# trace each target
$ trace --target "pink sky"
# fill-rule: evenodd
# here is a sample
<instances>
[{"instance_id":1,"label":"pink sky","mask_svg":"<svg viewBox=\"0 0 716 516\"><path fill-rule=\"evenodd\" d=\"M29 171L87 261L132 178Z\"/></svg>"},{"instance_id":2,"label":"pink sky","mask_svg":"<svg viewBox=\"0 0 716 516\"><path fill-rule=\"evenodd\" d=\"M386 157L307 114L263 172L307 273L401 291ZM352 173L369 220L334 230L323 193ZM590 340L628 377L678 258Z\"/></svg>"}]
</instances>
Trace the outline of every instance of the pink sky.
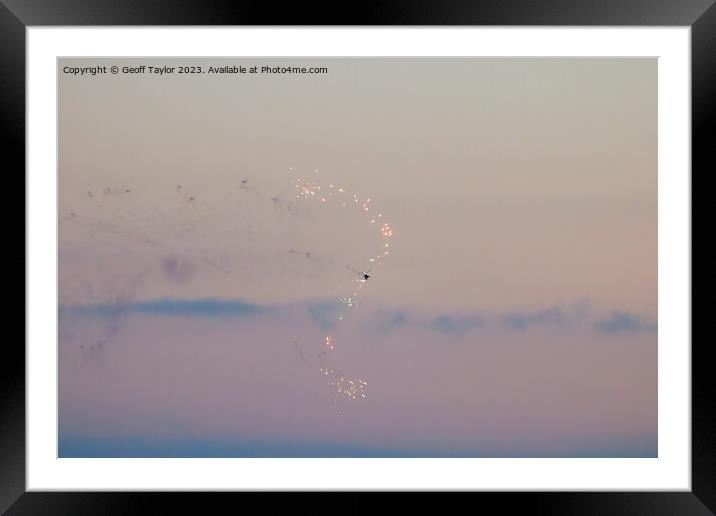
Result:
<instances>
[{"instance_id":1,"label":"pink sky","mask_svg":"<svg viewBox=\"0 0 716 516\"><path fill-rule=\"evenodd\" d=\"M329 68L328 76L74 77L60 74L59 228L60 304L68 310L60 317L60 433L86 439L213 440L236 442L321 443L415 453L569 453L569 449L652 455L656 453L657 262L656 59L311 59ZM313 358L329 330L339 344L332 365L370 382L367 400L334 403L312 360L301 360L293 340ZM357 277L348 269L375 269L360 293L360 304L337 329L327 329L307 308L352 293ZM216 299L215 313L191 304L181 314L147 310L146 301ZM337 197L296 199L292 179L318 183ZM236 299L266 308L255 314L226 314L221 303ZM359 208L370 198L367 211L344 209L338 200L338 186L360 198ZM379 235L378 214L394 228L389 241ZM387 242L390 253L377 268L368 262ZM66 58L60 67L83 61Z\"/></svg>"}]
</instances>

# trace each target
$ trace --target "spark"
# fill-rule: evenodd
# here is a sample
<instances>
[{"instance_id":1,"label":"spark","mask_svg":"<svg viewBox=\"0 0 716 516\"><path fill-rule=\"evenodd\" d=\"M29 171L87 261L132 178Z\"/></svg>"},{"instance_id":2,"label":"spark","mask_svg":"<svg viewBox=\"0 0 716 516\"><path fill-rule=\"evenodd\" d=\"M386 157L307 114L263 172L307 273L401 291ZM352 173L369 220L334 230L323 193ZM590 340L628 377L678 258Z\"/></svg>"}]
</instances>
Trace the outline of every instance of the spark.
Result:
<instances>
[{"instance_id":1,"label":"spark","mask_svg":"<svg viewBox=\"0 0 716 516\"><path fill-rule=\"evenodd\" d=\"M302 183L300 178L297 178L296 181L291 181L294 185L299 191L297 197L302 197L305 199L315 196L318 191L320 190L320 186L319 186L307 181Z\"/></svg>"},{"instance_id":2,"label":"spark","mask_svg":"<svg viewBox=\"0 0 716 516\"><path fill-rule=\"evenodd\" d=\"M383 228L382 226L381 233L382 233L384 237L388 238L392 236L392 229L389 223L384 223Z\"/></svg>"},{"instance_id":3,"label":"spark","mask_svg":"<svg viewBox=\"0 0 716 516\"><path fill-rule=\"evenodd\" d=\"M368 383L362 379L348 376L337 372L331 368L320 368L320 372L326 377L326 384L336 389L336 396L340 395L350 399L365 399L367 394L367 389Z\"/></svg>"},{"instance_id":4,"label":"spark","mask_svg":"<svg viewBox=\"0 0 716 516\"><path fill-rule=\"evenodd\" d=\"M323 204L327 203L333 199L333 193L352 195L353 202L360 211L367 213L371 210L369 204L373 200L369 197L362 201L356 193L347 193L344 188L333 183L328 183L327 195L319 195L322 187L317 184L297 177L291 181L297 192L296 198L302 198L308 200L314 197ZM366 392L367 382L361 379L348 376L342 373L338 373L333 369L324 367L319 370L326 378L327 384L336 389L336 397L340 395L352 399L366 399ZM359 276L355 279L355 286L351 295L339 298L344 310L357 308L359 301L359 294L370 276L372 269L360 271L353 269L349 264L348 268ZM371 224L375 224L380 221L379 227L380 235L385 239L391 238L393 234L391 225L384 220L382 213L376 211L377 215L368 215L365 220ZM335 340L334 335L325 335L323 341L323 348L317 357L324 359L335 350ZM381 257L389 254L389 244L383 242L383 252L368 259L369 263L374 267L381 264ZM350 201L350 197L337 200L336 205L346 209ZM337 321L343 321L345 312L337 314ZM318 169L313 171L317 173Z\"/></svg>"},{"instance_id":5,"label":"spark","mask_svg":"<svg viewBox=\"0 0 716 516\"><path fill-rule=\"evenodd\" d=\"M341 298L341 302L346 306L350 308L357 306L358 302L354 297L343 297L345 298Z\"/></svg>"},{"instance_id":6,"label":"spark","mask_svg":"<svg viewBox=\"0 0 716 516\"><path fill-rule=\"evenodd\" d=\"M324 340L325 345L328 349L333 350L335 349L335 347L333 343L333 339L332 335L327 335Z\"/></svg>"}]
</instances>

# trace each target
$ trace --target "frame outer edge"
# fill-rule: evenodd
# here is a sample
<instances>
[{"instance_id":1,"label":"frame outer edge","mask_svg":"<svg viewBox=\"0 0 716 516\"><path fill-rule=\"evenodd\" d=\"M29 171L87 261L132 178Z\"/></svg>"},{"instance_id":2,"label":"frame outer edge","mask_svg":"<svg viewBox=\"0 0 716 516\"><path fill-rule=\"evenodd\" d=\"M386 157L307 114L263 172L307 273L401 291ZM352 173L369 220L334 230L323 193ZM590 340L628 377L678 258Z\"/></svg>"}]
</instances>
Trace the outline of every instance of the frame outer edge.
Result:
<instances>
[{"instance_id":1,"label":"frame outer edge","mask_svg":"<svg viewBox=\"0 0 716 516\"><path fill-rule=\"evenodd\" d=\"M693 212L693 171L698 170L702 176L712 175L716 167L716 159L714 155L713 134L716 126L716 4L712 4L694 23L691 30L692 76L692 211ZM693 338L693 301L692 302L692 491L711 511L716 512L716 413L714 409L713 394L716 390L712 368L708 350L709 344L708 340L702 340L699 345ZM692 215L692 265L693 263L693 214ZM693 280L692 281L692 296L693 300Z\"/></svg>"},{"instance_id":2,"label":"frame outer edge","mask_svg":"<svg viewBox=\"0 0 716 516\"><path fill-rule=\"evenodd\" d=\"M18 302L9 303L11 316L5 319L17 324L23 319L23 338L9 338L3 344L3 367L0 379L0 513L4 512L26 489L25 438L25 315L25 294L23 294L22 305ZM4 163L5 180L22 181L22 190L13 187L13 199L20 199L25 214L25 56L26 49L24 24L4 5L0 3L0 141L2 145L2 156ZM9 224L6 228L13 237L16 247L22 231L22 250L16 248L10 260L12 270L25 272L22 280L24 293L24 278L26 273L25 224ZM9 275L15 283L21 282L18 272ZM18 313L23 310L23 317Z\"/></svg>"},{"instance_id":3,"label":"frame outer edge","mask_svg":"<svg viewBox=\"0 0 716 516\"><path fill-rule=\"evenodd\" d=\"M0 378L0 419L3 423L0 429L0 514L18 499L21 506L34 496L22 495L25 490L25 395L24 375L25 363L24 346L17 345L5 357L15 366ZM1 2L0 7L0 59L3 93L0 97L0 136L7 145L6 156L16 168L25 167L25 62L25 24ZM713 171L716 167L707 130L714 127L716 79L716 6L713 2L692 24L692 160L696 169ZM713 391L709 361L705 359L705 349L694 346L692 350L693 361L692 424L692 492L704 506L712 510L716 507L716 437L716 423L710 395ZM58 17L58 12L47 12L38 19L34 11L30 19L46 25ZM111 24L113 20L105 18L105 23Z\"/></svg>"}]
</instances>

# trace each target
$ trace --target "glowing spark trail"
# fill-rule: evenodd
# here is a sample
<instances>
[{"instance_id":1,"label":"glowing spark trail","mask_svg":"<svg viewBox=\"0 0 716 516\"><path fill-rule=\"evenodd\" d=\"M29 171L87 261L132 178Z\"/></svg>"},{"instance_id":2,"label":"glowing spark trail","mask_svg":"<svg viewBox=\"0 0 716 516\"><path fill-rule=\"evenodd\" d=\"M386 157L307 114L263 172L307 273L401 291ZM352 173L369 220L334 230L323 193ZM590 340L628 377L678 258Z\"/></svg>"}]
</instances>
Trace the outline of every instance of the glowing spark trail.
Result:
<instances>
[{"instance_id":1,"label":"glowing spark trail","mask_svg":"<svg viewBox=\"0 0 716 516\"><path fill-rule=\"evenodd\" d=\"M298 191L296 198L302 198L307 199L316 195L319 190L320 192L320 186L311 183L307 181L303 183L300 178L296 178L296 180L292 182Z\"/></svg>"},{"instance_id":2,"label":"glowing spark trail","mask_svg":"<svg viewBox=\"0 0 716 516\"><path fill-rule=\"evenodd\" d=\"M329 368L321 368L320 371L326 378L326 384L336 389L335 396L341 395L351 399L366 399L366 394L367 382L361 379L348 376L337 372L333 369Z\"/></svg>"},{"instance_id":3,"label":"glowing spark trail","mask_svg":"<svg viewBox=\"0 0 716 516\"><path fill-rule=\"evenodd\" d=\"M230 270L222 265L219 258L206 256L204 251L183 238L192 231L192 238L201 228L222 226L224 217L233 217L233 213L224 213L211 198L189 185L171 182L164 187L175 197L168 211L159 211L152 206L135 214L130 211L117 211L126 198L130 202L138 191L134 185L122 185L94 187L90 190L82 189L83 204L63 212L61 220L88 238L119 238L136 245L145 245L160 253L160 258L153 258L137 278L128 280L129 288L117 295L117 288L112 281L107 284L108 295L114 300L110 328L91 344L83 345L83 349L99 349L119 335L121 323L126 315L126 306L135 296L144 274L160 272L164 281L182 285L192 280L197 267L209 267L226 275ZM314 203L321 219L329 217L331 227L346 214L351 221L359 221L371 239L368 249L360 249L361 260L340 264L352 272L342 280L350 282L337 298L339 311L331 314L331 326L341 326L349 314L358 310L361 294L389 253L393 229L371 198L353 192L344 186L334 183L320 183L318 169L311 172L310 179L298 177L289 167L293 195L265 196L253 179L237 178L232 181L232 192L240 191L241 200L236 202L236 207L242 206L247 227L246 250L252 250L251 206L255 205L254 197L262 197L273 212L290 213L305 219L307 210L294 209L299 203ZM291 341L300 360L305 363L310 356L317 357L323 378L334 391L334 403L338 397L354 400L367 398L367 384L365 380L337 371L330 366L337 348L335 333L323 334L319 353L305 354L298 340ZM333 259L303 248L289 248L288 254L311 265L336 264ZM347 235L352 252L365 246L348 230ZM87 215L83 210L99 210L97 217Z\"/></svg>"},{"instance_id":4,"label":"glowing spark trail","mask_svg":"<svg viewBox=\"0 0 716 516\"><path fill-rule=\"evenodd\" d=\"M341 298L341 302L347 307L349 308L356 307L358 303L357 300L352 297L343 297L345 298Z\"/></svg>"},{"instance_id":5,"label":"glowing spark trail","mask_svg":"<svg viewBox=\"0 0 716 516\"><path fill-rule=\"evenodd\" d=\"M358 305L358 297L361 290L371 277L373 269L382 263L381 259L389 254L389 245L387 241L394 235L391 225L383 220L383 214L379 212L375 215L371 215L371 197L362 202L357 193L350 194L343 188L332 183L328 184L327 195L316 196L321 190L321 186L312 182L297 177L291 182L297 191L296 198L301 199L317 198L320 202L319 206L333 205L346 209L357 208L359 214L364 217L367 223L374 224L380 220L379 231L383 241L382 252L370 257L368 261L370 268L362 270L356 270L348 264L348 269L356 274L356 285L351 295L338 298L345 309L355 309ZM334 402L339 395L349 399L365 399L367 395L367 381L338 373L334 369L327 367L321 367L320 371L326 379L327 384L335 389ZM335 342L334 335L325 335L324 340L324 348L319 357L324 358L328 351L335 351ZM338 313L337 321L344 321L344 313ZM317 168L314 173L318 172Z\"/></svg>"},{"instance_id":6,"label":"glowing spark trail","mask_svg":"<svg viewBox=\"0 0 716 516\"><path fill-rule=\"evenodd\" d=\"M325 337L325 346L330 350L334 350L335 348L333 344L333 339L332 335L329 335Z\"/></svg>"}]
</instances>

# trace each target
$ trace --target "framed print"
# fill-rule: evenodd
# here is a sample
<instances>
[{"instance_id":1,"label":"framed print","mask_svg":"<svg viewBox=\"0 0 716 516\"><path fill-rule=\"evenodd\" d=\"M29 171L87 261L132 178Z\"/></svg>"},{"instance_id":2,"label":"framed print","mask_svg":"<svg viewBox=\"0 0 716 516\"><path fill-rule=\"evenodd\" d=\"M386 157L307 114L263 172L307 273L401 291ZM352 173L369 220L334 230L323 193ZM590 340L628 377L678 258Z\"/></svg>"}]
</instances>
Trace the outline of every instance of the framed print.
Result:
<instances>
[{"instance_id":1,"label":"framed print","mask_svg":"<svg viewBox=\"0 0 716 516\"><path fill-rule=\"evenodd\" d=\"M147 491L474 491L498 491L500 504L539 512L680 513L708 514L713 510L714 452L705 344L691 338L691 168L711 165L706 129L712 123L715 7L696 1L681 8L646 1L622 14L616 5L588 2L542 9L483 3L470 7L364 9L349 20L331 14L265 13L246 3L217 8L156 2L142 12L100 2L60 7L10 2L3 9L3 119L11 162L26 175L26 334L24 351L14 348L3 390L3 465L9 476L1 498L9 513L123 511L142 503L152 512L169 497Z\"/></svg>"}]
</instances>

